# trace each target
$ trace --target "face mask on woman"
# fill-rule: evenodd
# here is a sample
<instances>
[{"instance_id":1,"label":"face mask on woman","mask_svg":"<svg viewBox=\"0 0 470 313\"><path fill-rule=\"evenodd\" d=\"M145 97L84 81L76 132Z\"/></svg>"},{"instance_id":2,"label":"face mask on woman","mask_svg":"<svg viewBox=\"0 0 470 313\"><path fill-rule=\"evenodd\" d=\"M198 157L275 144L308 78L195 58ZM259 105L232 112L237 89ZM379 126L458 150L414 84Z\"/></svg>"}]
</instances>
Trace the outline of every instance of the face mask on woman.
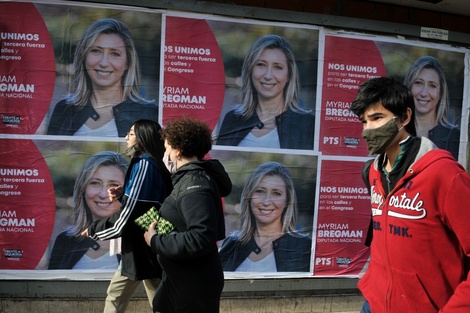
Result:
<instances>
[{"instance_id":1,"label":"face mask on woman","mask_svg":"<svg viewBox=\"0 0 470 313\"><path fill-rule=\"evenodd\" d=\"M394 117L385 124L379 127L371 129L363 129L362 136L365 140L367 144L369 152L371 155L384 153L388 147L403 127L403 126L399 129L395 121L396 117Z\"/></svg>"},{"instance_id":2,"label":"face mask on woman","mask_svg":"<svg viewBox=\"0 0 470 313\"><path fill-rule=\"evenodd\" d=\"M137 146L138 145L134 145L126 149L125 153L127 156L132 158L133 157L139 154L140 150Z\"/></svg>"},{"instance_id":3,"label":"face mask on woman","mask_svg":"<svg viewBox=\"0 0 470 313\"><path fill-rule=\"evenodd\" d=\"M170 155L169 153L165 151L163 159L163 162L170 173L173 174L175 173L177 169L176 166L176 162L170 160Z\"/></svg>"}]
</instances>

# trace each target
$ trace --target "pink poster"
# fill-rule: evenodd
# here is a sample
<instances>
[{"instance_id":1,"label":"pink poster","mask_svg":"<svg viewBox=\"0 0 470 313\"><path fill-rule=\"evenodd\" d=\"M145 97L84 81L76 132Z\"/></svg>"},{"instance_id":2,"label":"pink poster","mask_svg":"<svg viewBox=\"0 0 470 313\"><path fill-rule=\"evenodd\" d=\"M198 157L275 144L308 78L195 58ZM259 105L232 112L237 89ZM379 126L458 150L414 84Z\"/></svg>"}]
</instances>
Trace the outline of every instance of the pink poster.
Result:
<instances>
[{"instance_id":1,"label":"pink poster","mask_svg":"<svg viewBox=\"0 0 470 313\"><path fill-rule=\"evenodd\" d=\"M352 101L357 93L358 86L363 82L374 77L387 75L383 60L379 51L373 41L327 36L325 40L325 59L323 73L323 81L321 107L321 123L319 145L319 150L328 155L368 156L367 147L361 137L362 125L357 118L349 109Z\"/></svg>"},{"instance_id":2,"label":"pink poster","mask_svg":"<svg viewBox=\"0 0 470 313\"><path fill-rule=\"evenodd\" d=\"M34 134L40 125L48 110L54 88L55 78L55 62L53 48L49 34L41 16L34 5L30 3L8 3L2 5L2 12L0 22L1 35L0 40L1 51L0 58L0 113L2 120L0 127L0 133L19 134Z\"/></svg>"},{"instance_id":3,"label":"pink poster","mask_svg":"<svg viewBox=\"0 0 470 313\"><path fill-rule=\"evenodd\" d=\"M170 119L183 115L199 118L208 122L211 129L215 127L222 107L225 89L225 80L224 65L218 44L206 20L174 17L166 17L166 37L164 59L164 73L163 110L163 124Z\"/></svg>"},{"instance_id":4,"label":"pink poster","mask_svg":"<svg viewBox=\"0 0 470 313\"><path fill-rule=\"evenodd\" d=\"M0 269L35 269L38 263L45 252L48 245L54 223L55 213L55 195L51 176L47 165L41 153L31 140L18 140L0 139L0 157L2 164L0 171Z\"/></svg>"},{"instance_id":5,"label":"pink poster","mask_svg":"<svg viewBox=\"0 0 470 313\"><path fill-rule=\"evenodd\" d=\"M370 197L361 177L363 162L324 160L322 163L317 223L316 227L316 248L314 262L314 275L358 275L365 266L369 254L368 249L365 245L365 240L371 216L370 209Z\"/></svg>"}]
</instances>

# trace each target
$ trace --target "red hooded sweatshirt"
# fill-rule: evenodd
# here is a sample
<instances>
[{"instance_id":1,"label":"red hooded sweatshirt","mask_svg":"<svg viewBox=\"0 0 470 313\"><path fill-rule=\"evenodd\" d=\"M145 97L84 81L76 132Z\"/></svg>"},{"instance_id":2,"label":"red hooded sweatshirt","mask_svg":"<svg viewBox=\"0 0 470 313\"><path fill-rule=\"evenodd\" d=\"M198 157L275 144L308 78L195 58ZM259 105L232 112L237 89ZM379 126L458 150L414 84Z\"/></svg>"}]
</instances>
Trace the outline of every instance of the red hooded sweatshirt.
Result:
<instances>
[{"instance_id":1,"label":"red hooded sweatshirt","mask_svg":"<svg viewBox=\"0 0 470 313\"><path fill-rule=\"evenodd\" d=\"M466 258L470 257L470 177L463 167L445 150L425 150L422 143L417 159L408 169L407 173L399 180L389 195L385 194L376 160L371 166L369 178L371 186L371 204L373 219L373 238L371 246L371 259L368 270L357 286L369 303L373 313L437 313L470 313L470 280L468 270L465 266Z\"/></svg>"}]
</instances>

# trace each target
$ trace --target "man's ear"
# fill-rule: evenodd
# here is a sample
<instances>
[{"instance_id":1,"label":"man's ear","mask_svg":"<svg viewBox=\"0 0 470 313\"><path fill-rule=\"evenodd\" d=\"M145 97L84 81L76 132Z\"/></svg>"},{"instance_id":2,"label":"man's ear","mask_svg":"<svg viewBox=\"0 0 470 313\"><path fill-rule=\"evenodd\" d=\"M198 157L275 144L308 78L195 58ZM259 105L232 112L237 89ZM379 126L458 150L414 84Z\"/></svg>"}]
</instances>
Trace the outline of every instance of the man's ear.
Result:
<instances>
[{"instance_id":1,"label":"man's ear","mask_svg":"<svg viewBox=\"0 0 470 313\"><path fill-rule=\"evenodd\" d=\"M408 125L411 119L412 113L412 112L411 108L407 108L407 111L405 115L404 116L404 120L402 121L403 125L404 126Z\"/></svg>"}]
</instances>

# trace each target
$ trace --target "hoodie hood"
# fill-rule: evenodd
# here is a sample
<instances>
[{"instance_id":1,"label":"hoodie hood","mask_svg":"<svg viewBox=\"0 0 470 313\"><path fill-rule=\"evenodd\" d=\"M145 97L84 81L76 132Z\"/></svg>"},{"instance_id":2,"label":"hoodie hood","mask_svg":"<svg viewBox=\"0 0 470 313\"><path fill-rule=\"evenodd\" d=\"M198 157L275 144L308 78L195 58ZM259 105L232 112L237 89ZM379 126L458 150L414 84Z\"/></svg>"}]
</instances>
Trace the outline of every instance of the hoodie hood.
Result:
<instances>
[{"instance_id":1,"label":"hoodie hood","mask_svg":"<svg viewBox=\"0 0 470 313\"><path fill-rule=\"evenodd\" d=\"M228 196L232 190L232 183L230 178L228 174L225 170L223 166L219 161L215 159L205 160L189 162L178 169L176 173L172 177L174 184L183 176L185 172L197 169L202 169L206 171L215 181L219 189L220 193L222 197Z\"/></svg>"},{"instance_id":2,"label":"hoodie hood","mask_svg":"<svg viewBox=\"0 0 470 313\"><path fill-rule=\"evenodd\" d=\"M431 151L436 150L440 150L434 143L427 138L425 137L411 137L411 136L406 140L420 140L420 144L419 145L418 150L413 160L411 160L407 166L407 170L419 160L426 154ZM376 169L380 168L380 164L385 160L382 153L375 158L374 163L374 168ZM429 156L425 158L427 160Z\"/></svg>"}]
</instances>

